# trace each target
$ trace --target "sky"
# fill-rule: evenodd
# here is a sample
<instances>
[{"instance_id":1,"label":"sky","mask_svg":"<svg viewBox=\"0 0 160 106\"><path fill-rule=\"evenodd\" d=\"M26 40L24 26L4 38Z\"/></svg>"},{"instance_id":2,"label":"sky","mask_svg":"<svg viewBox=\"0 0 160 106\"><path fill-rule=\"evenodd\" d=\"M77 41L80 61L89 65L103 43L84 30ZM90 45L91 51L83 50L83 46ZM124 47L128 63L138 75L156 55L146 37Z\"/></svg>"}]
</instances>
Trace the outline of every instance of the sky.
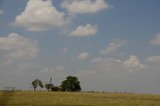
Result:
<instances>
[{"instance_id":1,"label":"sky","mask_svg":"<svg viewBox=\"0 0 160 106\"><path fill-rule=\"evenodd\" d=\"M45 83L49 83L49 78L53 77L53 84L58 86L68 75L77 76L81 84L82 90L87 91L87 90L100 91L110 91L144 93L149 93L160 94L160 11L160 0L81 0L0 0L0 89L7 87L15 87L19 89L31 89L31 82L35 79L40 79Z\"/></svg>"}]
</instances>

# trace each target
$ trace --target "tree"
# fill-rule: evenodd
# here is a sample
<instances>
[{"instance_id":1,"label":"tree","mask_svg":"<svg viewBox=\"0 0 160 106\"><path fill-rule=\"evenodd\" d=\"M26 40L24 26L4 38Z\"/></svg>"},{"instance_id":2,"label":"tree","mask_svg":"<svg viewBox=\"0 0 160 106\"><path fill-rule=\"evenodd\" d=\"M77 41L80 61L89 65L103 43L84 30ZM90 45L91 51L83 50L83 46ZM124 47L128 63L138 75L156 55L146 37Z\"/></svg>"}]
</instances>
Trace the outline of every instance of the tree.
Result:
<instances>
[{"instance_id":1,"label":"tree","mask_svg":"<svg viewBox=\"0 0 160 106\"><path fill-rule=\"evenodd\" d=\"M52 84L45 84L45 87L48 91L51 90L54 85Z\"/></svg>"},{"instance_id":2,"label":"tree","mask_svg":"<svg viewBox=\"0 0 160 106\"><path fill-rule=\"evenodd\" d=\"M41 90L44 86L43 83L40 79L39 82L39 87L41 87Z\"/></svg>"},{"instance_id":3,"label":"tree","mask_svg":"<svg viewBox=\"0 0 160 106\"><path fill-rule=\"evenodd\" d=\"M32 85L35 91L38 86L42 88L44 87L42 81L38 79L35 79L32 83Z\"/></svg>"},{"instance_id":4,"label":"tree","mask_svg":"<svg viewBox=\"0 0 160 106\"><path fill-rule=\"evenodd\" d=\"M52 91L60 91L61 90L60 87L56 86L54 86L50 89L52 89Z\"/></svg>"},{"instance_id":5,"label":"tree","mask_svg":"<svg viewBox=\"0 0 160 106\"><path fill-rule=\"evenodd\" d=\"M68 76L66 79L66 80L63 81L61 85L61 89L64 91L80 91L81 89L80 82L79 82L77 77L72 76Z\"/></svg>"}]
</instances>

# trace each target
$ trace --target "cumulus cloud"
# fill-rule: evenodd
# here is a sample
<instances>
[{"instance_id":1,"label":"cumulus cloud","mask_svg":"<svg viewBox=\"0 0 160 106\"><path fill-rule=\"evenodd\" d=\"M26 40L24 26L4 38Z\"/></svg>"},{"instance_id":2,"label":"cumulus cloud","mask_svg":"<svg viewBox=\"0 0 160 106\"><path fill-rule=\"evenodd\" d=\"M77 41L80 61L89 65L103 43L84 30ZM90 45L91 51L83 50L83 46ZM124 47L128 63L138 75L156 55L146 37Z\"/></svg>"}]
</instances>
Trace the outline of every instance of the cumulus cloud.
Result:
<instances>
[{"instance_id":1,"label":"cumulus cloud","mask_svg":"<svg viewBox=\"0 0 160 106\"><path fill-rule=\"evenodd\" d=\"M128 42L124 40L114 40L110 43L109 44L106 48L101 50L100 53L101 54L107 54L112 52L123 46Z\"/></svg>"},{"instance_id":2,"label":"cumulus cloud","mask_svg":"<svg viewBox=\"0 0 160 106\"><path fill-rule=\"evenodd\" d=\"M150 42L151 44L155 45L159 45L160 43L160 33L158 33L158 34L154 36Z\"/></svg>"},{"instance_id":3,"label":"cumulus cloud","mask_svg":"<svg viewBox=\"0 0 160 106\"><path fill-rule=\"evenodd\" d=\"M4 57L7 63L9 63L16 59L27 59L36 57L37 54L39 50L38 47L38 41L33 41L30 39L19 35L15 33L12 33L10 34L6 37L0 37L0 50L3 54L4 52Z\"/></svg>"},{"instance_id":4,"label":"cumulus cloud","mask_svg":"<svg viewBox=\"0 0 160 106\"><path fill-rule=\"evenodd\" d=\"M131 55L128 60L124 61L123 63L125 67L126 68L130 70L128 71L132 71L139 70L145 68L145 65L140 63L140 62L139 58L134 55Z\"/></svg>"},{"instance_id":5,"label":"cumulus cloud","mask_svg":"<svg viewBox=\"0 0 160 106\"><path fill-rule=\"evenodd\" d=\"M4 14L3 10L0 10L0 15Z\"/></svg>"},{"instance_id":6,"label":"cumulus cloud","mask_svg":"<svg viewBox=\"0 0 160 106\"><path fill-rule=\"evenodd\" d=\"M52 0L29 0L26 7L25 6L25 10L19 15L15 18L15 22L12 23L13 25L23 27L25 28L29 31L44 31L50 29L52 27L59 27L64 25L65 23L66 25L66 20L64 19L65 15L63 12L59 12L52 4Z\"/></svg>"},{"instance_id":7,"label":"cumulus cloud","mask_svg":"<svg viewBox=\"0 0 160 106\"><path fill-rule=\"evenodd\" d=\"M85 52L82 53L78 55L78 60L84 60L88 58L89 57L89 53Z\"/></svg>"},{"instance_id":8,"label":"cumulus cloud","mask_svg":"<svg viewBox=\"0 0 160 106\"><path fill-rule=\"evenodd\" d=\"M146 60L149 62L157 64L160 64L160 55L156 55L158 56L152 56L147 58Z\"/></svg>"},{"instance_id":9,"label":"cumulus cloud","mask_svg":"<svg viewBox=\"0 0 160 106\"><path fill-rule=\"evenodd\" d=\"M92 63L96 64L100 66L99 68L104 67L106 68L104 69L108 69L105 67L116 68L117 66L117 70L120 69L122 69L128 71L128 72L140 70L144 68L145 68L145 64L142 64L139 59L139 58L134 55L131 55L129 58L129 59L123 61L123 60L116 59L111 57L109 58L106 57L106 58L99 57L92 59Z\"/></svg>"},{"instance_id":10,"label":"cumulus cloud","mask_svg":"<svg viewBox=\"0 0 160 106\"><path fill-rule=\"evenodd\" d=\"M61 7L65 8L69 13L74 14L82 14L91 13L95 13L102 10L111 8L113 6L109 5L106 1L105 3L105 0L64 0L61 5Z\"/></svg>"},{"instance_id":11,"label":"cumulus cloud","mask_svg":"<svg viewBox=\"0 0 160 106\"><path fill-rule=\"evenodd\" d=\"M98 30L97 26L94 26L90 24L86 24L85 26L78 26L74 31L70 32L69 36L81 37L86 36L91 36L97 33L98 31Z\"/></svg>"},{"instance_id":12,"label":"cumulus cloud","mask_svg":"<svg viewBox=\"0 0 160 106\"><path fill-rule=\"evenodd\" d=\"M76 74L80 80L81 81L82 89L83 87L88 90L107 91L120 91L125 92L123 91L132 92L147 92L152 90L150 89L153 89L157 91L155 88L159 82L157 82L157 78L159 78L159 70L160 68L155 66L148 66L147 64L143 64L137 56L133 55L129 56L129 58L125 59L118 59L111 57L97 57L93 59L92 60L92 64L89 65L91 66L84 68L83 66L82 69L78 70ZM152 86L149 84L153 84L153 88L149 87ZM150 82L151 83L146 83L146 82ZM149 88L148 90L145 88ZM126 87L127 85L127 89Z\"/></svg>"}]
</instances>

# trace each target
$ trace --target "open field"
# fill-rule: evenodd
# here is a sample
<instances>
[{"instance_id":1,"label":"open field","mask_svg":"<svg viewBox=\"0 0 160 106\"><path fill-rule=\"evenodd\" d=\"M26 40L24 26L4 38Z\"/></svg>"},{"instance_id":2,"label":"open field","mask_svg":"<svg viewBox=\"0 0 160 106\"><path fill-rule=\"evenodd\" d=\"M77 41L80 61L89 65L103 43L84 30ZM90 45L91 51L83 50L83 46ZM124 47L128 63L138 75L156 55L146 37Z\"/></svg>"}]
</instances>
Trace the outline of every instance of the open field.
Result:
<instances>
[{"instance_id":1,"label":"open field","mask_svg":"<svg viewBox=\"0 0 160 106\"><path fill-rule=\"evenodd\" d=\"M51 92L37 91L35 92L31 91L9 92L4 92L0 91L0 106L160 106L160 95L156 95L140 94L118 94L100 93L82 93L72 92L74 93L66 92Z\"/></svg>"}]
</instances>

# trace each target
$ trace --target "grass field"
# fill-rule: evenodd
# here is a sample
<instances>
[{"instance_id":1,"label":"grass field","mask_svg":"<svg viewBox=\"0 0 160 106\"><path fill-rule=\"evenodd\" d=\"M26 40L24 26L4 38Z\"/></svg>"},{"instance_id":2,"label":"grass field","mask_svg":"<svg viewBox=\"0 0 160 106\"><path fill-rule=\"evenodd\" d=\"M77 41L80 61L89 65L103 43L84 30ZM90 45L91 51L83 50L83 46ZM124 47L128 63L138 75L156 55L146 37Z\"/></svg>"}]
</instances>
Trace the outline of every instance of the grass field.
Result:
<instances>
[{"instance_id":1,"label":"grass field","mask_svg":"<svg viewBox=\"0 0 160 106\"><path fill-rule=\"evenodd\" d=\"M140 94L121 94L97 93L82 93L72 92L74 93L66 92L49 92L35 91L37 92L30 91L12 92L4 92L0 91L0 106L160 106L160 95L156 95Z\"/></svg>"}]
</instances>

